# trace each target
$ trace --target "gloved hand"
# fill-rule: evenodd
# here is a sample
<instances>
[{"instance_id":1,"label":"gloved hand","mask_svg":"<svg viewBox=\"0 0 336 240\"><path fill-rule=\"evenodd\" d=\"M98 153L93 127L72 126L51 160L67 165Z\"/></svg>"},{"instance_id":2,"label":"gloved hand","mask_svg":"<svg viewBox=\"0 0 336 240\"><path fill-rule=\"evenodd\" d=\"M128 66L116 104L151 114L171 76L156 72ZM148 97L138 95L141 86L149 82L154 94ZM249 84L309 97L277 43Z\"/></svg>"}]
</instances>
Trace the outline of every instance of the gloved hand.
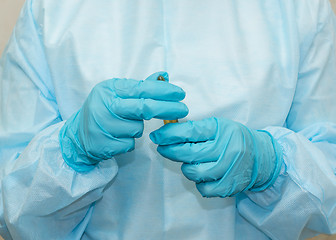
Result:
<instances>
[{"instance_id":1,"label":"gloved hand","mask_svg":"<svg viewBox=\"0 0 336 240\"><path fill-rule=\"evenodd\" d=\"M167 80L169 75L164 72L159 72L150 76L144 81L140 81L129 79L113 79L102 82L96 85L91 92L80 110L69 119L65 123L60 132L60 141L63 158L68 165L77 171L81 172L90 170L98 163L103 160L109 159L118 154L125 153L134 149L135 143L134 138L138 138L142 136L144 125L142 120L148 120L152 118L166 119L171 120L185 117L188 113L188 109L185 104L178 102L184 99L186 93L180 88L165 81L157 81L157 77L161 75Z\"/></svg>"},{"instance_id":2,"label":"gloved hand","mask_svg":"<svg viewBox=\"0 0 336 240\"><path fill-rule=\"evenodd\" d=\"M168 124L150 134L150 137L153 142L159 145L157 149L161 155L174 161L183 162L182 169L183 174L189 179L195 182L198 190L204 197L226 197L234 195L247 190L257 191L261 191L265 189L273 183L279 174L282 161L282 151L280 146L268 132L252 130L241 124L227 119L221 119L211 118L206 120Z\"/></svg>"}]
</instances>

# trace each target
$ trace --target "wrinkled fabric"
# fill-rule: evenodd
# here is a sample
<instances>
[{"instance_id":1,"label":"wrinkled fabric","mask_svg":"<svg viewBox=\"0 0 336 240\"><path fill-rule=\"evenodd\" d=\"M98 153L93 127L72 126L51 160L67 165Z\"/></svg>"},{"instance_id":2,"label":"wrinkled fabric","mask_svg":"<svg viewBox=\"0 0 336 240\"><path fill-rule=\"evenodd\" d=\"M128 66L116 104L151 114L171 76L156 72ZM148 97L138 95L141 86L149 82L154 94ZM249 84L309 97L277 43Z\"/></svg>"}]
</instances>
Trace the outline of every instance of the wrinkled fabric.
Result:
<instances>
[{"instance_id":1,"label":"wrinkled fabric","mask_svg":"<svg viewBox=\"0 0 336 240\"><path fill-rule=\"evenodd\" d=\"M106 1L65 1L27 0L0 63L0 158L1 162L0 233L5 239L278 239L304 239L320 232L336 233L336 110L335 106L336 98L335 19L327 0L286 1L278 0L229 0L225 1L149 0L138 2L126 0ZM182 175L179 164L161 157L148 134L162 126L162 120L145 120L143 136L136 141L134 151L116 156L110 160L101 162L89 172L79 173L68 166L62 158L58 136L64 122L80 109L93 87L104 80L115 78L142 79L156 71L165 71L169 73L171 83L180 87L187 93L183 102L189 107L189 115L180 121L199 120L211 117L231 119L252 129L268 131L282 147L284 161L279 176L271 187L261 192L247 192L231 198L203 198L192 183Z\"/></svg>"},{"instance_id":2,"label":"wrinkled fabric","mask_svg":"<svg viewBox=\"0 0 336 240\"><path fill-rule=\"evenodd\" d=\"M282 150L278 143L273 139L272 135L265 131L257 131L249 128L239 123L223 118L219 119L215 118L210 118L197 121L189 121L184 123L170 124L164 126L150 134L150 139L158 146L157 150L162 156L174 161L183 163L181 167L182 172L189 180L194 181L199 192L205 197L231 197L248 190L255 191L263 191L273 184L279 174L282 163Z\"/></svg>"}]
</instances>

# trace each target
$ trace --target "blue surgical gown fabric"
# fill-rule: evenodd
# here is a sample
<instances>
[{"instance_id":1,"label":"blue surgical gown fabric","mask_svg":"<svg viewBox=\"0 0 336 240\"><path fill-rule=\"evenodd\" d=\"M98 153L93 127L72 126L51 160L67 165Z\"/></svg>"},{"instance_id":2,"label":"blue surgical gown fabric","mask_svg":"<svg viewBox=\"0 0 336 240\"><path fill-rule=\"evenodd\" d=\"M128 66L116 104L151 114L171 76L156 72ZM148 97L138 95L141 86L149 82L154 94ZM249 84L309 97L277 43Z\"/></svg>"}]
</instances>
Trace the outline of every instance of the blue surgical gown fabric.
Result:
<instances>
[{"instance_id":1,"label":"blue surgical gown fabric","mask_svg":"<svg viewBox=\"0 0 336 240\"><path fill-rule=\"evenodd\" d=\"M67 1L27 0L8 44L1 59L0 70L0 177L1 181L0 208L0 234L6 239L182 239L304 239L320 232L336 233L336 53L335 18L327 0L267 0L216 0L212 1L166 0L133 1L129 0ZM77 173L63 161L58 138L59 132L65 121L80 108L91 90L98 83L114 77L140 79L160 70L170 73L170 82L183 88L187 94L184 102L191 112L183 121L212 117L233 119L253 129L268 130L283 149L284 162L279 176L272 186L262 192L247 192L232 198L203 198L197 191L194 184L182 175L179 164L165 159L158 154L148 134L163 125L161 120L146 121L144 134L136 143L135 150L100 163L97 167L85 173Z\"/></svg>"}]
</instances>

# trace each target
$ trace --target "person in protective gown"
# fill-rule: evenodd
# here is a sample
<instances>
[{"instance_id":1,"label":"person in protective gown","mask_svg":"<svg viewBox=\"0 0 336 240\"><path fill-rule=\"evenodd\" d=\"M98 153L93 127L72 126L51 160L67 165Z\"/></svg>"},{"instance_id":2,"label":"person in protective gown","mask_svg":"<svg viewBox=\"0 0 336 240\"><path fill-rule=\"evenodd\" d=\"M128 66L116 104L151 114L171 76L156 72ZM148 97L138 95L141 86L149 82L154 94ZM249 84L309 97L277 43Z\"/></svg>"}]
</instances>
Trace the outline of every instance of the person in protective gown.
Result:
<instances>
[{"instance_id":1,"label":"person in protective gown","mask_svg":"<svg viewBox=\"0 0 336 240\"><path fill-rule=\"evenodd\" d=\"M322 233L336 233L336 30L335 17L327 0L284 1L278 0L233 0L197 1L181 0L107 1L26 0L12 36L1 58L0 74L0 158L1 162L0 235L7 239L182 239L302 239ZM163 120L179 119L178 123L163 124Z\"/></svg>"}]
</instances>

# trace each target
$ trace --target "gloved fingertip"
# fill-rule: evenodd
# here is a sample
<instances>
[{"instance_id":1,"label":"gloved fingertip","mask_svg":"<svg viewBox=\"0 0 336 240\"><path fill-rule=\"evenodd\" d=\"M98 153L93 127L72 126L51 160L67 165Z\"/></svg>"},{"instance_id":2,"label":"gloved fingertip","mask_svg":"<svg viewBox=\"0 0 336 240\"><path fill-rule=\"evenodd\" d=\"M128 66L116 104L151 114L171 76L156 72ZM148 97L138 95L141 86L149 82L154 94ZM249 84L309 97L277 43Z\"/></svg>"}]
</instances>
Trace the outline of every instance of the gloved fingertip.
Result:
<instances>
[{"instance_id":1,"label":"gloved fingertip","mask_svg":"<svg viewBox=\"0 0 336 240\"><path fill-rule=\"evenodd\" d=\"M189 110L188 108L184 103L180 102L179 102L177 106L178 108L175 113L171 113L171 114L167 116L165 120L169 120L180 119L184 118L189 114Z\"/></svg>"},{"instance_id":2,"label":"gloved fingertip","mask_svg":"<svg viewBox=\"0 0 336 240\"><path fill-rule=\"evenodd\" d=\"M141 131L137 132L135 135L134 133L134 138L141 138L143 134L143 131Z\"/></svg>"},{"instance_id":3,"label":"gloved fingertip","mask_svg":"<svg viewBox=\"0 0 336 240\"><path fill-rule=\"evenodd\" d=\"M175 91L176 91L175 95L175 99L173 100L179 101L183 101L181 100L185 99L186 95L186 92L181 88L175 85L176 89Z\"/></svg>"},{"instance_id":4,"label":"gloved fingertip","mask_svg":"<svg viewBox=\"0 0 336 240\"><path fill-rule=\"evenodd\" d=\"M123 153L132 152L135 148L135 139L133 138L129 138L127 141L127 147L126 147L122 150L123 151L118 153L118 154Z\"/></svg>"},{"instance_id":5,"label":"gloved fingertip","mask_svg":"<svg viewBox=\"0 0 336 240\"><path fill-rule=\"evenodd\" d=\"M180 118L182 118L186 117L189 113L189 109L186 104L183 103L184 107L183 117Z\"/></svg>"},{"instance_id":6,"label":"gloved fingertip","mask_svg":"<svg viewBox=\"0 0 336 240\"><path fill-rule=\"evenodd\" d=\"M127 150L127 152L133 152L131 151L135 150L135 143L134 145L129 147Z\"/></svg>"},{"instance_id":7,"label":"gloved fingertip","mask_svg":"<svg viewBox=\"0 0 336 240\"><path fill-rule=\"evenodd\" d=\"M196 187L199 192L202 196L202 197L209 198L209 197L204 189L204 183L196 183Z\"/></svg>"},{"instance_id":8,"label":"gloved fingertip","mask_svg":"<svg viewBox=\"0 0 336 240\"><path fill-rule=\"evenodd\" d=\"M212 198L217 196L213 191L212 187L210 187L211 185L211 183L207 182L203 182L199 183L196 183L196 187L197 189L203 197L208 198Z\"/></svg>"},{"instance_id":9,"label":"gloved fingertip","mask_svg":"<svg viewBox=\"0 0 336 240\"><path fill-rule=\"evenodd\" d=\"M170 157L167 156L170 156L169 151L167 147L167 146L158 145L157 150L158 153L164 157L169 159L172 160Z\"/></svg>"},{"instance_id":10,"label":"gloved fingertip","mask_svg":"<svg viewBox=\"0 0 336 240\"><path fill-rule=\"evenodd\" d=\"M149 137L153 143L158 144L158 141L157 136L155 132L151 132L149 135Z\"/></svg>"},{"instance_id":11,"label":"gloved fingertip","mask_svg":"<svg viewBox=\"0 0 336 240\"><path fill-rule=\"evenodd\" d=\"M181 170L184 176L189 180L197 183L199 182L196 176L195 171L194 172L191 164L183 163L181 166Z\"/></svg>"}]
</instances>

